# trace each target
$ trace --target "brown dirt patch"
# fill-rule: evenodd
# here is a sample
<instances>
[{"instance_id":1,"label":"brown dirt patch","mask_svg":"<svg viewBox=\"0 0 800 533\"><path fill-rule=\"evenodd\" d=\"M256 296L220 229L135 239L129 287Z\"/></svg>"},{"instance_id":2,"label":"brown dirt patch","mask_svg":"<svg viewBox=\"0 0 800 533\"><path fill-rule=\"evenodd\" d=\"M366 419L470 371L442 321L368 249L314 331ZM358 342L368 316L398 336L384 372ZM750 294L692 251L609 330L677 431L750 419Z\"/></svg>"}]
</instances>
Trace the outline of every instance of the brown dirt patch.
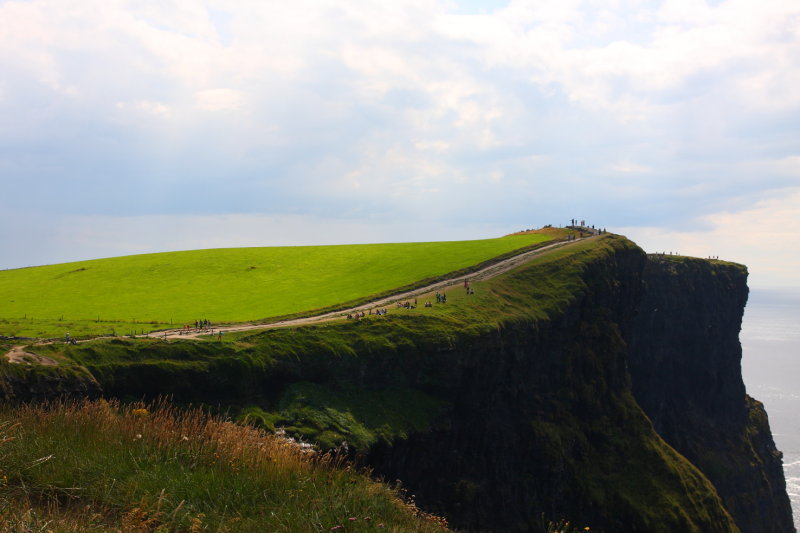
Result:
<instances>
[{"instance_id":1,"label":"brown dirt patch","mask_svg":"<svg viewBox=\"0 0 800 533\"><path fill-rule=\"evenodd\" d=\"M36 364L48 366L54 366L58 365L58 362L52 358L33 353L25 350L23 346L15 346L8 352L5 355L9 362L16 364L24 364L31 365Z\"/></svg>"}]
</instances>

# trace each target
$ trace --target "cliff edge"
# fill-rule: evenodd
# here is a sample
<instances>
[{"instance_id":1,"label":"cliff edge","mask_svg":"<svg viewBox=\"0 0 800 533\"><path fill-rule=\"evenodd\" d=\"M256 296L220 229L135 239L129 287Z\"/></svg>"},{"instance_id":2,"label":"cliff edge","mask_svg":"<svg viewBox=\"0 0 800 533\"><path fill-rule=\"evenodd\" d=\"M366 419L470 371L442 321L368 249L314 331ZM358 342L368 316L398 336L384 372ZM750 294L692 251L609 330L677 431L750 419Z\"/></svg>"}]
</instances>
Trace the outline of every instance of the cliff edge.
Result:
<instances>
[{"instance_id":1,"label":"cliff edge","mask_svg":"<svg viewBox=\"0 0 800 533\"><path fill-rule=\"evenodd\" d=\"M780 452L775 448L764 406L747 395L741 374L741 347L738 336L748 294L746 267L732 263L673 256L650 255L643 271L644 292L630 341L630 370L635 398L654 424L655 429L668 443L700 469L714 485L741 530L749 533L794 532L790 504L786 491Z\"/></svg>"}]
</instances>

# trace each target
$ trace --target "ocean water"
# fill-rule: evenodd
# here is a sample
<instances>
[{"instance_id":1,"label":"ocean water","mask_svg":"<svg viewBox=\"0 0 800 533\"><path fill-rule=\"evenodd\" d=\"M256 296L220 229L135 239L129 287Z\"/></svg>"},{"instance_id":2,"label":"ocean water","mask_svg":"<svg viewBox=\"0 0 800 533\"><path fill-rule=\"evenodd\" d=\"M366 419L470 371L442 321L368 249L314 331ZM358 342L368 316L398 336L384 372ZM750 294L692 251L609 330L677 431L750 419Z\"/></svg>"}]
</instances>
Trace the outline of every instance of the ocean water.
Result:
<instances>
[{"instance_id":1,"label":"ocean water","mask_svg":"<svg viewBox=\"0 0 800 533\"><path fill-rule=\"evenodd\" d=\"M778 449L782 451L787 488L792 505L795 527L800 526L800 289L779 290L751 290L744 316L740 338L743 350L742 371L748 394L764 403L768 413L771 429Z\"/></svg>"}]
</instances>

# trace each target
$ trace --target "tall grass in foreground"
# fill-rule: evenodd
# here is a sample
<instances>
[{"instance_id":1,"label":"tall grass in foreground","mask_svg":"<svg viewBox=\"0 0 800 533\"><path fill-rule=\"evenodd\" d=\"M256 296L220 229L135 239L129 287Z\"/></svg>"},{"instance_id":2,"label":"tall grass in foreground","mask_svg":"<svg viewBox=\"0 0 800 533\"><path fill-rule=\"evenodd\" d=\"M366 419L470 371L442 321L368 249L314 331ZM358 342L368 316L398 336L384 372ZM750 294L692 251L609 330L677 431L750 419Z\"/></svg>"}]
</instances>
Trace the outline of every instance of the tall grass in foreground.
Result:
<instances>
[{"instance_id":1,"label":"tall grass in foreground","mask_svg":"<svg viewBox=\"0 0 800 533\"><path fill-rule=\"evenodd\" d=\"M153 406L133 408L102 400L90 402L56 403L45 406L0 407L0 531L53 532L63 531L176 532L334 531L349 532L386 531L432 532L445 530L443 520L423 514L392 490L326 455L317 454L289 440L206 415L200 411L179 411L164 403Z\"/></svg>"}]
</instances>

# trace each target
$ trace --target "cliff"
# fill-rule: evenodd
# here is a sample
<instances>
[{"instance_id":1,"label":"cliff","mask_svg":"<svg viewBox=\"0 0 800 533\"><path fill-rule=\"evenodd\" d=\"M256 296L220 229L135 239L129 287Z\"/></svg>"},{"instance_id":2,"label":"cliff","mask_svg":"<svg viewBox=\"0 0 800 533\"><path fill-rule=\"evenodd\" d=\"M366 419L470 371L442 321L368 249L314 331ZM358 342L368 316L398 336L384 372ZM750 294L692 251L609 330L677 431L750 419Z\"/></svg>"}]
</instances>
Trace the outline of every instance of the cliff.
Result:
<instances>
[{"instance_id":1,"label":"cliff","mask_svg":"<svg viewBox=\"0 0 800 533\"><path fill-rule=\"evenodd\" d=\"M423 509L445 515L456 528L471 531L542 531L548 522L566 519L594 530L636 532L793 531L780 462L762 407L745 395L738 366L738 327L746 294L746 271L735 265L686 260L659 282L658 269L637 246L621 237L610 235L575 244L537 259L502 276L477 285L476 296L449 299L446 305L361 320L226 336L226 343L119 339L69 347L44 347L87 367L108 395L132 399L170 393L176 401L221 405L269 428L279 427L329 449L347 440L349 452L388 480L400 479Z\"/></svg>"},{"instance_id":2,"label":"cliff","mask_svg":"<svg viewBox=\"0 0 800 533\"><path fill-rule=\"evenodd\" d=\"M97 398L102 392L100 385L86 369L76 365L69 365L51 366L27 364L11 364L3 356L0 360L0 402L39 402L59 397L82 398ZM1 353L12 347L8 345Z\"/></svg>"},{"instance_id":3,"label":"cliff","mask_svg":"<svg viewBox=\"0 0 800 533\"><path fill-rule=\"evenodd\" d=\"M659 438L631 395L625 338L631 328L640 295L640 276L645 258L640 250L617 242L606 253L581 267L569 302L544 319L503 323L497 330L456 346L436 358L447 375L445 396L451 400L447 410L430 431L370 451L369 463L385 476L401 479L417 496L419 504L446 515L456 527L474 531L537 531L547 519L569 518L574 523L605 531L651 532L662 531L737 531L714 490L703 475ZM515 272L511 277L536 295L548 278L540 268ZM564 269L564 264L552 264L553 269Z\"/></svg>"},{"instance_id":4,"label":"cliff","mask_svg":"<svg viewBox=\"0 0 800 533\"><path fill-rule=\"evenodd\" d=\"M712 482L742 531L757 533L794 531L789 501L782 472L781 455L774 446L764 406L746 395L741 373L741 348L738 337L748 293L746 282L747 272L743 266L724 262L665 256L651 256L644 269L644 293L630 341L630 370L635 398L652 421L658 433L673 447L697 466Z\"/></svg>"}]
</instances>

